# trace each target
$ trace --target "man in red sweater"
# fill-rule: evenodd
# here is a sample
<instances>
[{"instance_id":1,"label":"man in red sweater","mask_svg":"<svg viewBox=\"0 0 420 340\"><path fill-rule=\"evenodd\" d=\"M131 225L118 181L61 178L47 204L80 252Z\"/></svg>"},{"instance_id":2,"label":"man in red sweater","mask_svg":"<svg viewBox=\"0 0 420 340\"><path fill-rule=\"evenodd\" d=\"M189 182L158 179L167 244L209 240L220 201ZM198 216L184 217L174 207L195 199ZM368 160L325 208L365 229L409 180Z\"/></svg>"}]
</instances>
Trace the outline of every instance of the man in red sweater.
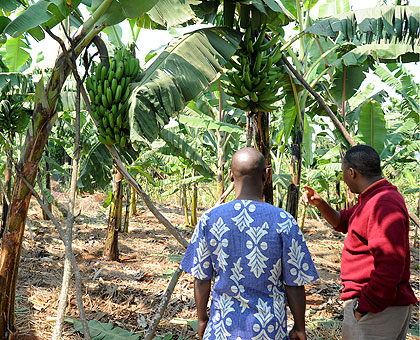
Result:
<instances>
[{"instance_id":1,"label":"man in red sweater","mask_svg":"<svg viewBox=\"0 0 420 340\"><path fill-rule=\"evenodd\" d=\"M382 177L379 155L371 146L359 145L349 149L345 155L342 164L343 180L352 192L358 194L358 203L350 209L337 211L330 206L314 189L307 187L302 197L303 201L317 207L321 213L336 231L347 233L342 254L341 273L341 282L344 287L341 295L344 305L343 340L397 340L406 339L412 307L417 301L409 282L410 273L409 222L408 214L403 198L396 188Z\"/></svg>"}]
</instances>

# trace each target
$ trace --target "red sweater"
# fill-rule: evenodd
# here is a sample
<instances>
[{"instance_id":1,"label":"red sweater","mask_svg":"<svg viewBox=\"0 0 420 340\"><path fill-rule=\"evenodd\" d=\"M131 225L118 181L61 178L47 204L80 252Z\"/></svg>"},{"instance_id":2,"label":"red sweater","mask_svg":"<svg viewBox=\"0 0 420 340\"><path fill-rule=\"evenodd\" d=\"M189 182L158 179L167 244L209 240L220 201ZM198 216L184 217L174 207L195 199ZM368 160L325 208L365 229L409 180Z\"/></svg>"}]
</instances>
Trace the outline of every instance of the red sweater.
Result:
<instances>
[{"instance_id":1,"label":"red sweater","mask_svg":"<svg viewBox=\"0 0 420 340\"><path fill-rule=\"evenodd\" d=\"M346 300L359 297L359 309L368 312L379 312L390 306L402 306L415 304L417 300L409 283L410 275L409 220L408 214L403 197L394 185L383 179L374 183L358 196L358 203L353 207L347 210L341 210L341 221L336 230L348 234L344 242L341 267L341 282L344 287L341 296L342 300Z\"/></svg>"}]
</instances>

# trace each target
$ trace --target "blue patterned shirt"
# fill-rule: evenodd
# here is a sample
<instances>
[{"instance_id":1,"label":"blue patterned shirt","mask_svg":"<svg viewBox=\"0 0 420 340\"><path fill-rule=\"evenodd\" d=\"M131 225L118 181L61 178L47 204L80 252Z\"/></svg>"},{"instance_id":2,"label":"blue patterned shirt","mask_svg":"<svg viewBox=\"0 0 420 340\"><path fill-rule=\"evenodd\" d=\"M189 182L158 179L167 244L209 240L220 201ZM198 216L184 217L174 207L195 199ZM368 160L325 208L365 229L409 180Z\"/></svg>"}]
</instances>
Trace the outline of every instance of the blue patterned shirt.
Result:
<instances>
[{"instance_id":1,"label":"blue patterned shirt","mask_svg":"<svg viewBox=\"0 0 420 340\"><path fill-rule=\"evenodd\" d=\"M302 233L293 217L282 209L263 202L241 200L236 200L208 210L201 218L195 230L181 265L182 269L200 280L215 279L212 291L212 300L209 320L204 336L204 340L287 340L286 297L283 284L290 286L300 286L316 280L318 276Z\"/></svg>"}]
</instances>

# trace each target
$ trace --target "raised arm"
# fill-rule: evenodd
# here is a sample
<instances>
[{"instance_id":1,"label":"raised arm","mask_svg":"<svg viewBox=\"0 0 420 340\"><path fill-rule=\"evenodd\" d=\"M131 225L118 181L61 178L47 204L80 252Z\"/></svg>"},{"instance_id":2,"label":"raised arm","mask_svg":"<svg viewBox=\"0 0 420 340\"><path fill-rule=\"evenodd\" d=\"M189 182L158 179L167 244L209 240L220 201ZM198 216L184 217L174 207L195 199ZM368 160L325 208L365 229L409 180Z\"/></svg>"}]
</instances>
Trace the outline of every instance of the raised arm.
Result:
<instances>
[{"instance_id":1,"label":"raised arm","mask_svg":"<svg viewBox=\"0 0 420 340\"><path fill-rule=\"evenodd\" d=\"M302 199L305 204L310 204L318 208L318 209L326 220L335 228L340 224L341 215L338 211L333 208L323 199L321 197L314 189L308 186L303 187L307 190L302 194Z\"/></svg>"},{"instance_id":2,"label":"raised arm","mask_svg":"<svg viewBox=\"0 0 420 340\"><path fill-rule=\"evenodd\" d=\"M200 339L202 339L209 319L207 312L207 306L210 294L211 280L200 280L196 278L194 282L194 294L197 311L198 321L198 335Z\"/></svg>"},{"instance_id":3,"label":"raised arm","mask_svg":"<svg viewBox=\"0 0 420 340\"><path fill-rule=\"evenodd\" d=\"M292 329L289 334L291 340L305 340L307 339L305 331L305 316L306 302L305 291L304 286L290 286L284 285L285 289L289 306L294 319L294 325Z\"/></svg>"}]
</instances>

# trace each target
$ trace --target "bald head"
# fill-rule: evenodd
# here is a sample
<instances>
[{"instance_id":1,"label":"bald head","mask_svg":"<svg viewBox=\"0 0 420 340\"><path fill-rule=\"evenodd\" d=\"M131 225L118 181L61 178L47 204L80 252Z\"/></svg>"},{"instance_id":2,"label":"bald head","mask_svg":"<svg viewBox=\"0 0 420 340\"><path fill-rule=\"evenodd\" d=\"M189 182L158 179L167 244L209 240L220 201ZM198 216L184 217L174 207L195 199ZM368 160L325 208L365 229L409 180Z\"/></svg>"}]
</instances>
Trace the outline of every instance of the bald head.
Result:
<instances>
[{"instance_id":1,"label":"bald head","mask_svg":"<svg viewBox=\"0 0 420 340\"><path fill-rule=\"evenodd\" d=\"M235 178L239 178L244 176L248 176L252 177L261 178L265 172L266 165L266 161L263 155L257 150L253 148L248 147L238 150L234 155L232 159L231 168Z\"/></svg>"}]
</instances>

